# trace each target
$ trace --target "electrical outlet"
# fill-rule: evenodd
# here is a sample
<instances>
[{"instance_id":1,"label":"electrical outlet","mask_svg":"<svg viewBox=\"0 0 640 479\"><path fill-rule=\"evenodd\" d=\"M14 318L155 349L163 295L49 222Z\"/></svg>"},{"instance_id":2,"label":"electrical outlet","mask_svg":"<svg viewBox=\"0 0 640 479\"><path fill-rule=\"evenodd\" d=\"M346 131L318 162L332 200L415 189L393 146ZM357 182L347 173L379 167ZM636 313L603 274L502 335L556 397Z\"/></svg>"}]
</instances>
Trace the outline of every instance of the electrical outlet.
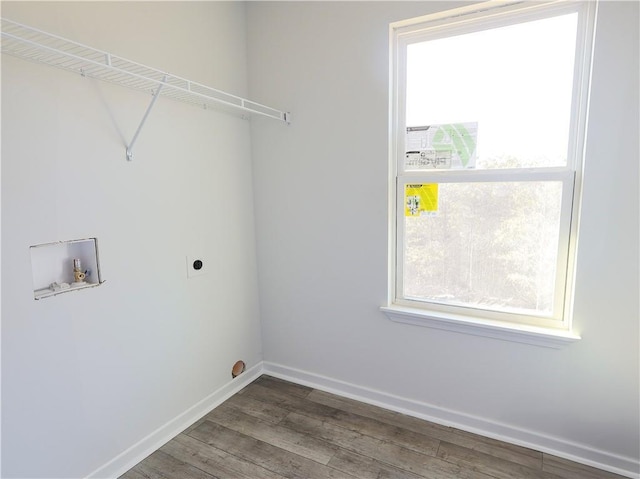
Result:
<instances>
[{"instance_id":1,"label":"electrical outlet","mask_svg":"<svg viewBox=\"0 0 640 479\"><path fill-rule=\"evenodd\" d=\"M207 261L205 257L201 256L186 256L187 272L187 277L189 278L202 275L207 273L210 266Z\"/></svg>"}]
</instances>

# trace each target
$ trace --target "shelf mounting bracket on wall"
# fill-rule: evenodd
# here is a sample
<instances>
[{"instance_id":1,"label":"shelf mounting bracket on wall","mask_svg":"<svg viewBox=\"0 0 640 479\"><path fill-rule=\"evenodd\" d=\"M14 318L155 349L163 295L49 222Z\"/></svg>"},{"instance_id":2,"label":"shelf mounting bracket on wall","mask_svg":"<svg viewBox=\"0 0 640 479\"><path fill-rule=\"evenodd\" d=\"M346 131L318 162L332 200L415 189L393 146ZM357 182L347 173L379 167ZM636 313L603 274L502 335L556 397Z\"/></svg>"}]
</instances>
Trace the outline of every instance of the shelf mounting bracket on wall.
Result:
<instances>
[{"instance_id":1,"label":"shelf mounting bracket on wall","mask_svg":"<svg viewBox=\"0 0 640 479\"><path fill-rule=\"evenodd\" d=\"M127 146L127 159L131 161L132 155L131 150L145 121L157 98L161 95L175 100L197 105L205 109L214 108L240 114L244 118L255 115L271 118L290 124L292 119L289 113L164 72L58 36L6 19L2 17L2 52L20 58L60 68L92 78L147 92L155 90L154 97L130 145Z\"/></svg>"},{"instance_id":2,"label":"shelf mounting bracket on wall","mask_svg":"<svg viewBox=\"0 0 640 479\"><path fill-rule=\"evenodd\" d=\"M166 74L156 91L153 93L153 97L130 143L126 149L126 157L128 161L132 161L133 157L133 148L137 140L138 136L144 125L155 103L160 95L160 93L166 81Z\"/></svg>"}]
</instances>

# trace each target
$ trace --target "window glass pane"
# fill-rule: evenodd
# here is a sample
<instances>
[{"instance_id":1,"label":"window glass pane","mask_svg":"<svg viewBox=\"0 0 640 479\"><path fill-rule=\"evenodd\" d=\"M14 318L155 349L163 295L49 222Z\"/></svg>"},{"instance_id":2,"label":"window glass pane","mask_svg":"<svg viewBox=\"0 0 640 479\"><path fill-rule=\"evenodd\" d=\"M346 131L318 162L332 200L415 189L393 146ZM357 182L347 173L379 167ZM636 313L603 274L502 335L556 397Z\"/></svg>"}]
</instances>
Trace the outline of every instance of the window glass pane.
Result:
<instances>
[{"instance_id":1,"label":"window glass pane","mask_svg":"<svg viewBox=\"0 0 640 479\"><path fill-rule=\"evenodd\" d=\"M562 181L523 181L518 182L468 183L445 183L425 185L422 200L419 185L406 185L404 223L403 298L503 311L552 316L553 308L558 248L562 187ZM410 207L416 203L426 205L421 211Z\"/></svg>"},{"instance_id":2,"label":"window glass pane","mask_svg":"<svg viewBox=\"0 0 640 479\"><path fill-rule=\"evenodd\" d=\"M496 168L558 166L566 166L572 95L577 19L577 13L466 34L410 44L407 49L406 126L416 128L430 126L431 136L417 143L410 139L406 146L408 169L445 168ZM447 145L453 145L454 159L448 158ZM421 162L418 153L422 153L422 166L415 166ZM471 146L477 147L473 153L468 150ZM456 147L461 151L456 160Z\"/></svg>"}]
</instances>

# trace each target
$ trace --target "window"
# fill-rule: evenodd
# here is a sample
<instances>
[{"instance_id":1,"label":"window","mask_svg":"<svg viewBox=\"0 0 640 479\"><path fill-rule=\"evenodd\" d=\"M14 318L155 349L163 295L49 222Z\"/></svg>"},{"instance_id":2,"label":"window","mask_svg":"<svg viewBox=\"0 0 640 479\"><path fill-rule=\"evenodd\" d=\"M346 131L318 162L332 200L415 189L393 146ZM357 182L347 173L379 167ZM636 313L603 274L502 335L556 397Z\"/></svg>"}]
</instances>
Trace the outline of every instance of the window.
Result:
<instances>
[{"instance_id":1,"label":"window","mask_svg":"<svg viewBox=\"0 0 640 479\"><path fill-rule=\"evenodd\" d=\"M578 338L570 329L572 286L579 205L594 8L593 2L500 3L488 2L392 26L391 217L390 291L389 306L382 308L392 319L501 337L503 331L527 342L552 340L553 345Z\"/></svg>"}]
</instances>

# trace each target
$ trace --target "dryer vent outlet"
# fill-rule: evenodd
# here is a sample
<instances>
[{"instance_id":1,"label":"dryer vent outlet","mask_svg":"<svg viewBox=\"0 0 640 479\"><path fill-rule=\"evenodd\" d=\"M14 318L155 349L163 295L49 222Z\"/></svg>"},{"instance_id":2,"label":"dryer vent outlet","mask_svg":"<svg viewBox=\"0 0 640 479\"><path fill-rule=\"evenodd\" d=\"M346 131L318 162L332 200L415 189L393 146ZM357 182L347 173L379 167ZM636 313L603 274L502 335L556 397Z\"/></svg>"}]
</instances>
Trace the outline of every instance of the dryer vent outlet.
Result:
<instances>
[{"instance_id":1,"label":"dryer vent outlet","mask_svg":"<svg viewBox=\"0 0 640 479\"><path fill-rule=\"evenodd\" d=\"M239 360L233 365L231 375L232 373L232 378L234 378L244 372L246 367L245 363L241 360Z\"/></svg>"}]
</instances>

